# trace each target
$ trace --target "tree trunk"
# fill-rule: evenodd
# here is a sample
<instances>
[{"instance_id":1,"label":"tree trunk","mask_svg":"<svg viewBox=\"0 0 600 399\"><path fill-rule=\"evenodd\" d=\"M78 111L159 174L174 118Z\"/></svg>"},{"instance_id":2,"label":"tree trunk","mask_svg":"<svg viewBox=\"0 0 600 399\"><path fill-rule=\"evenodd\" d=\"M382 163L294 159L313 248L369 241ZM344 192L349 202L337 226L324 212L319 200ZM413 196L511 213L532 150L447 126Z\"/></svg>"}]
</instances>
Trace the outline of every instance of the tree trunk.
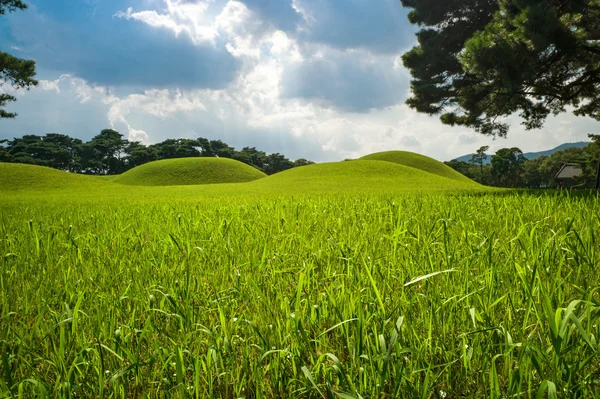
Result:
<instances>
[{"instance_id":1,"label":"tree trunk","mask_svg":"<svg viewBox=\"0 0 600 399\"><path fill-rule=\"evenodd\" d=\"M600 189L600 153L599 155L597 169L596 179L595 188L596 190Z\"/></svg>"}]
</instances>

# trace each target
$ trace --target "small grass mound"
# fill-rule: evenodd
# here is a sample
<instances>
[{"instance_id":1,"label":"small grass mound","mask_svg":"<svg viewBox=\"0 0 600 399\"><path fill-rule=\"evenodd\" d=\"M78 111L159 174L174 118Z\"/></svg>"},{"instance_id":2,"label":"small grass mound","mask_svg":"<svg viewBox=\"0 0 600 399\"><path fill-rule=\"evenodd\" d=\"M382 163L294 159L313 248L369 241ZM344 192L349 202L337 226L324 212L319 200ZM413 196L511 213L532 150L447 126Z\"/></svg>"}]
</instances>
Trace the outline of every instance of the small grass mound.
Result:
<instances>
[{"instance_id":1,"label":"small grass mound","mask_svg":"<svg viewBox=\"0 0 600 399\"><path fill-rule=\"evenodd\" d=\"M239 183L252 181L265 177L264 173L250 166L235 160L223 158L179 158L152 162L136 167L112 179L112 182L128 185L153 186L194 185L224 183Z\"/></svg>"},{"instance_id":2,"label":"small grass mound","mask_svg":"<svg viewBox=\"0 0 600 399\"><path fill-rule=\"evenodd\" d=\"M391 162L407 166L447 178L464 182L471 182L473 181L456 171L450 167L432 158L416 153L404 151L388 151L369 154L359 159L362 160L374 160Z\"/></svg>"},{"instance_id":3,"label":"small grass mound","mask_svg":"<svg viewBox=\"0 0 600 399\"><path fill-rule=\"evenodd\" d=\"M12 163L0 163L0 190L6 191L23 190L36 190L59 189L82 188L100 188L111 185L108 181L102 180L95 176L82 175L70 173L47 167L35 165Z\"/></svg>"},{"instance_id":4,"label":"small grass mound","mask_svg":"<svg viewBox=\"0 0 600 399\"><path fill-rule=\"evenodd\" d=\"M396 163L382 161L364 160L318 164L300 167L281 172L259 181L252 183L253 186L277 192L288 191L300 193L329 192L383 192L410 192L468 190L480 188L478 184L468 179L461 181L434 174Z\"/></svg>"}]
</instances>

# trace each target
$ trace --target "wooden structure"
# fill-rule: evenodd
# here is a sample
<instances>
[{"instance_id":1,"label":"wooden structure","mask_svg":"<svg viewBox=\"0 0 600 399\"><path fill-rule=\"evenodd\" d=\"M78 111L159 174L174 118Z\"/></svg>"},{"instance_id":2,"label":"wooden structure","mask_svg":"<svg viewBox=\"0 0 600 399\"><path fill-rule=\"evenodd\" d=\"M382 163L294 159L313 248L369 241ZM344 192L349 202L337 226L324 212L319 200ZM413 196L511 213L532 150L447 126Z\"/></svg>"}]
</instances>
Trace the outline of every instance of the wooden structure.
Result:
<instances>
[{"instance_id":1,"label":"wooden structure","mask_svg":"<svg viewBox=\"0 0 600 399\"><path fill-rule=\"evenodd\" d=\"M578 183L578 177L582 176L583 172L579 164L573 163L565 163L555 177L558 181L561 188L570 188L574 186Z\"/></svg>"}]
</instances>

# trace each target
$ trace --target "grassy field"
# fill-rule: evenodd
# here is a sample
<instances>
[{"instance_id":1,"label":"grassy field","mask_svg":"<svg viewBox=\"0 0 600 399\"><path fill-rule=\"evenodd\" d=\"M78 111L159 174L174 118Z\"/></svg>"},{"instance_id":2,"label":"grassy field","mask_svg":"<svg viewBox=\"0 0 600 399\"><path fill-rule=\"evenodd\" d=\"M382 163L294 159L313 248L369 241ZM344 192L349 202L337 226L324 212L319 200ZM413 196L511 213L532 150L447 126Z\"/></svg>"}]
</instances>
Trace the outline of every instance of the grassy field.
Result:
<instances>
[{"instance_id":1,"label":"grassy field","mask_svg":"<svg viewBox=\"0 0 600 399\"><path fill-rule=\"evenodd\" d=\"M600 335L600 278L595 270L600 263L600 198L595 195L504 193L388 161L374 160L307 166L247 183L167 187L126 186L107 179L67 175L79 181L57 183L48 178L25 188L15 183L0 192L0 395L4 397L123 398L129 397L320 398L600 397L600 362L598 342ZM0 183L4 189L18 175L0 163ZM36 174L35 167L21 166L20 175Z\"/></svg>"}]
</instances>

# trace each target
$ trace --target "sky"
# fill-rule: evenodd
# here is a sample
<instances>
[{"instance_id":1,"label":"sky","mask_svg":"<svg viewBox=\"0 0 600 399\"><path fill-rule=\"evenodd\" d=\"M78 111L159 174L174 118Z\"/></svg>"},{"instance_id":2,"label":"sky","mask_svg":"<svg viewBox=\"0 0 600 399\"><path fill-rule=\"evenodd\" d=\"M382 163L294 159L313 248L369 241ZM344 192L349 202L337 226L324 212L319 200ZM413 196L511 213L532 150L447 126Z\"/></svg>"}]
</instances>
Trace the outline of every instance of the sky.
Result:
<instances>
[{"instance_id":1,"label":"sky","mask_svg":"<svg viewBox=\"0 0 600 399\"><path fill-rule=\"evenodd\" d=\"M507 138L492 139L467 129L443 125L436 116L421 115L403 104L410 95L410 73L402 66L401 55L416 44L415 27L409 24L399 0L26 0L29 9L0 17L0 49L19 57L36 60L39 85L28 91L14 91L5 85L1 89L19 98L6 109L19 114L15 120L0 120L0 140L30 134L61 133L88 140L106 128L114 128L128 139L150 144L170 138L218 138L239 149L250 145L268 153L279 152L291 159L304 158L319 162L336 161L380 151L401 150L417 152L444 161L473 152L482 145L490 145L491 152L504 147L519 147L525 152L549 149L566 142L587 141L587 133L597 132L597 121L565 114L549 118L542 130L524 131L517 116L510 118L511 129Z\"/></svg>"}]
</instances>

